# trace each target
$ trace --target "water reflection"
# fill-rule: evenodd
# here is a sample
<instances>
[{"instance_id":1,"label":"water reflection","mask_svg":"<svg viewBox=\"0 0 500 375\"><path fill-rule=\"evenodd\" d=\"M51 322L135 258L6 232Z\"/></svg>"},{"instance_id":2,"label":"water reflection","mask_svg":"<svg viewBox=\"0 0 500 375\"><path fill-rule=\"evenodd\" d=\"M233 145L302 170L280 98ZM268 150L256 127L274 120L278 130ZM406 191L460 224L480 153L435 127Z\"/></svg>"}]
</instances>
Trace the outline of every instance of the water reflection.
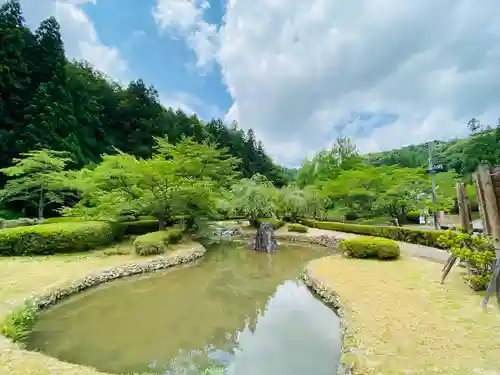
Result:
<instances>
[{"instance_id":1,"label":"water reflection","mask_svg":"<svg viewBox=\"0 0 500 375\"><path fill-rule=\"evenodd\" d=\"M102 371L114 373L131 373L152 372L171 375L194 375L207 366L224 366L230 375L290 375L299 374L324 375L334 373L338 361L339 345L338 321L336 315L310 294L306 287L293 281L306 261L326 255L326 251L322 249L281 246L281 251L272 255L248 251L243 245L238 247L233 244L208 253L198 266L144 277L118 281L84 293L61 304L41 315L29 340L29 348L36 349L69 362L93 366Z\"/></svg>"}]
</instances>

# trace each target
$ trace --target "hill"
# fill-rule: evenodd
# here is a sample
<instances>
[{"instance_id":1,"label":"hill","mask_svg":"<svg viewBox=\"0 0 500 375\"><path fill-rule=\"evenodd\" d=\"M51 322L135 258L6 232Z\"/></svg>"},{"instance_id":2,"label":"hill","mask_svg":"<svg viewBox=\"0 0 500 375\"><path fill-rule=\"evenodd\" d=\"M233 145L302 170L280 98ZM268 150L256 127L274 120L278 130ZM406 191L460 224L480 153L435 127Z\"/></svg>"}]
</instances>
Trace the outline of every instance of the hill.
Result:
<instances>
[{"instance_id":1,"label":"hill","mask_svg":"<svg viewBox=\"0 0 500 375\"><path fill-rule=\"evenodd\" d=\"M500 164L500 127L493 128L489 126L484 127L476 122L477 126L471 133L469 137L462 139L455 139L447 142L439 141L433 142L433 149L432 154L434 164L443 164L447 170L454 171L461 176L467 176L474 172L480 163L485 163L493 165ZM424 142L424 144L412 145L398 149L364 155L365 160L374 165L395 165L412 168L428 166L429 144Z\"/></svg>"}]
</instances>

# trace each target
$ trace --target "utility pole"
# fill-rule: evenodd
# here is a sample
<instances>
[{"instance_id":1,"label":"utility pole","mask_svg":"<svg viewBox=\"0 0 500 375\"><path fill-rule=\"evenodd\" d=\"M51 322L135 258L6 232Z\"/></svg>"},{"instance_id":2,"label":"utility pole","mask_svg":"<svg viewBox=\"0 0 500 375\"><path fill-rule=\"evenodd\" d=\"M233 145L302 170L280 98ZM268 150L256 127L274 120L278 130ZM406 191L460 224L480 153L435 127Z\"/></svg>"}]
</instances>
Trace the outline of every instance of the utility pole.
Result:
<instances>
[{"instance_id":1,"label":"utility pole","mask_svg":"<svg viewBox=\"0 0 500 375\"><path fill-rule=\"evenodd\" d=\"M428 145L428 151L429 155L428 160L428 170L431 176L432 182L432 196L434 207L433 213L434 219L434 226L436 230L440 228L438 221L438 217L437 208L438 202L436 192L436 184L435 179L436 171L434 170L434 166L432 162L432 156L433 142L429 142Z\"/></svg>"}]
</instances>

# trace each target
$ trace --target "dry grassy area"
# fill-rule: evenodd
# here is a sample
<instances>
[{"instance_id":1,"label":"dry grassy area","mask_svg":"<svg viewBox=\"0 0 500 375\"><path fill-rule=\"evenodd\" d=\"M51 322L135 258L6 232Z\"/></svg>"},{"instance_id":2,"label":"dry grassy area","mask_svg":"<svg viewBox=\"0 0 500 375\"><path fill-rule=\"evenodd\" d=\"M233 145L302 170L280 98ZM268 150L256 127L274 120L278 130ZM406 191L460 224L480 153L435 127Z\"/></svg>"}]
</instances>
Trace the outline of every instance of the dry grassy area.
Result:
<instances>
[{"instance_id":1,"label":"dry grassy area","mask_svg":"<svg viewBox=\"0 0 500 375\"><path fill-rule=\"evenodd\" d=\"M26 257L0 258L0 320L26 297L35 292L41 292L64 282L79 278L98 270L134 261L138 259L133 253L131 242L125 242L103 250L93 252L69 255L58 255L47 257ZM85 367L63 363L53 358L47 357L37 353L20 350L4 337L0 335L0 375L95 375L100 373Z\"/></svg>"},{"instance_id":2,"label":"dry grassy area","mask_svg":"<svg viewBox=\"0 0 500 375\"><path fill-rule=\"evenodd\" d=\"M338 255L313 261L311 276L322 281L339 294L346 311L348 323L360 347L365 354L361 356L364 373L389 375L396 374L428 374L467 375L475 374L492 375L500 374L500 313L495 301L491 301L489 309L485 312L480 308L481 295L473 293L460 278L460 269L454 269L445 285L440 285L439 278L442 265L417 258L403 257L400 261L382 262L373 260L345 259Z\"/></svg>"}]
</instances>

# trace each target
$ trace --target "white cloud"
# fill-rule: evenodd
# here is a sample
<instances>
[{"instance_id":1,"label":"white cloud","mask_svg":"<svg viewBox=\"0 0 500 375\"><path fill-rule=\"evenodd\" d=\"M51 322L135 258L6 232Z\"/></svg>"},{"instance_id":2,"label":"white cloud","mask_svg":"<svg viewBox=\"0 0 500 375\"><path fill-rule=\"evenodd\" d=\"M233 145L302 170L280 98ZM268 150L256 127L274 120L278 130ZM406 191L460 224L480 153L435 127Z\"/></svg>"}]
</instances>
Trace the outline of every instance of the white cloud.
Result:
<instances>
[{"instance_id":1,"label":"white cloud","mask_svg":"<svg viewBox=\"0 0 500 375\"><path fill-rule=\"evenodd\" d=\"M127 64L116 47L106 46L100 42L96 31L91 21L88 16L79 6L83 4L96 4L96 0L21 0L21 3L27 23L31 28L35 29L42 20L50 16L55 16L59 22L61 27L61 33L65 46L67 56L71 59L84 59L88 61L96 68L119 82L125 82L129 72ZM0 4L5 1L0 0Z\"/></svg>"},{"instance_id":2,"label":"white cloud","mask_svg":"<svg viewBox=\"0 0 500 375\"><path fill-rule=\"evenodd\" d=\"M279 162L294 163L303 156L329 144L338 133L333 129L335 125L359 112L388 113L398 116L396 121L360 134L355 140L363 152L384 149L438 138L443 139L465 134L465 121L474 116L493 122L500 114L500 27L498 23L500 9L496 0L483 0L480 7L475 0L353 0L348 2L341 0L256 0L252 1L230 0L223 24L215 39L211 30L204 42L193 43L190 37L192 31L209 26L203 19L203 9L191 2L183 26L188 45L197 52L200 66L214 57L219 63L234 104L228 116L239 120L243 127L252 126L272 154ZM363 125L363 120L347 123L343 135L354 135ZM173 3L188 3L180 0L159 0L170 12L170 19L175 19ZM171 24L157 23L162 29Z\"/></svg>"},{"instance_id":3,"label":"white cloud","mask_svg":"<svg viewBox=\"0 0 500 375\"><path fill-rule=\"evenodd\" d=\"M199 98L187 93L179 92L168 94L160 93L160 101L163 106L167 107L171 107L174 109L181 108L187 115L197 114L199 118L205 121L209 121L214 118L220 118L225 114L216 106L208 105Z\"/></svg>"}]
</instances>

